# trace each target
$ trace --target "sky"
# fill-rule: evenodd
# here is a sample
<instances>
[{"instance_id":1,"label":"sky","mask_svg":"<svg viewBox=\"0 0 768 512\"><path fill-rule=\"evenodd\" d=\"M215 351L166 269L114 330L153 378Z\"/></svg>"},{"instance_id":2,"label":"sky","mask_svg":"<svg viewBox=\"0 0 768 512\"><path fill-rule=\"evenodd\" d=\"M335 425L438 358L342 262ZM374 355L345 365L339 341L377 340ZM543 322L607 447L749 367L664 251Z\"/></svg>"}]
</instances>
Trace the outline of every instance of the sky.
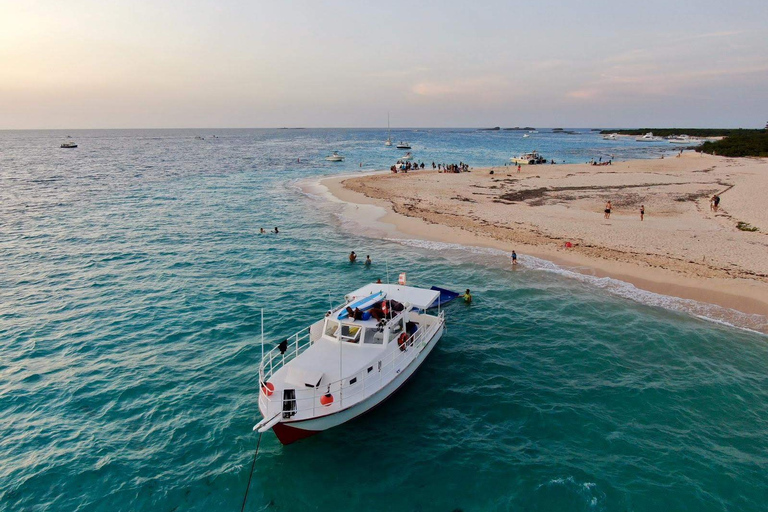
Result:
<instances>
[{"instance_id":1,"label":"sky","mask_svg":"<svg viewBox=\"0 0 768 512\"><path fill-rule=\"evenodd\" d=\"M127 1L0 0L0 129L303 127L385 127L388 113L393 127L763 127L768 121L768 0L718 0L470 1L197 0Z\"/></svg>"}]
</instances>

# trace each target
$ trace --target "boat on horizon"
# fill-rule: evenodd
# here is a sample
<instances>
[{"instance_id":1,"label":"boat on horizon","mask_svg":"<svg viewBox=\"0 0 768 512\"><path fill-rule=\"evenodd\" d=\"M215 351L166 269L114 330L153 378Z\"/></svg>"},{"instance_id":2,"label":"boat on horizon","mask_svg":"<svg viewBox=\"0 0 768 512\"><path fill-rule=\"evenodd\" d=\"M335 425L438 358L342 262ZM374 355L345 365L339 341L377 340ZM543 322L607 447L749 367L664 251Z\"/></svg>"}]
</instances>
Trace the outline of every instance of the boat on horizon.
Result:
<instances>
[{"instance_id":1,"label":"boat on horizon","mask_svg":"<svg viewBox=\"0 0 768 512\"><path fill-rule=\"evenodd\" d=\"M385 146L392 146L391 134L390 129L390 117L388 112L388 136L385 142Z\"/></svg>"},{"instance_id":2,"label":"boat on horizon","mask_svg":"<svg viewBox=\"0 0 768 512\"><path fill-rule=\"evenodd\" d=\"M60 145L60 148L70 149L77 148L78 146L76 143L72 142L65 142Z\"/></svg>"},{"instance_id":3,"label":"boat on horizon","mask_svg":"<svg viewBox=\"0 0 768 512\"><path fill-rule=\"evenodd\" d=\"M396 147L398 149L412 149L410 144L408 142L404 142L402 141L398 143Z\"/></svg>"},{"instance_id":4,"label":"boat on horizon","mask_svg":"<svg viewBox=\"0 0 768 512\"><path fill-rule=\"evenodd\" d=\"M603 135L603 140L617 140L618 136L618 134L616 133L613 133L609 134Z\"/></svg>"},{"instance_id":5,"label":"boat on horizon","mask_svg":"<svg viewBox=\"0 0 768 512\"><path fill-rule=\"evenodd\" d=\"M399 285L369 284L346 295L344 303L328 312L325 317L281 342L277 347L263 354L258 370L260 388L258 406L263 419L253 429L262 433L272 429L282 444L288 444L342 424L367 412L391 396L409 379L425 360L442 336L445 322L444 313L428 314L427 309L440 305L441 291Z\"/></svg>"},{"instance_id":6,"label":"boat on horizon","mask_svg":"<svg viewBox=\"0 0 768 512\"><path fill-rule=\"evenodd\" d=\"M330 155L326 156L325 159L327 161L336 162L340 162L344 160L344 156L340 155L337 151L335 151Z\"/></svg>"}]
</instances>

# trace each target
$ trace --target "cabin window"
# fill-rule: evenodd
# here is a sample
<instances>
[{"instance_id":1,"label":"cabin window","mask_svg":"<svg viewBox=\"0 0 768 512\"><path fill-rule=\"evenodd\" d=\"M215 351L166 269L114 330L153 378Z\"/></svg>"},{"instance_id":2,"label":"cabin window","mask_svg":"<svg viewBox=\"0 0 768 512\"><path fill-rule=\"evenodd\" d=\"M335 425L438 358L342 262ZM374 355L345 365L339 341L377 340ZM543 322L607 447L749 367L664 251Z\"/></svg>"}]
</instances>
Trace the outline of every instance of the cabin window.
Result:
<instances>
[{"instance_id":1,"label":"cabin window","mask_svg":"<svg viewBox=\"0 0 768 512\"><path fill-rule=\"evenodd\" d=\"M331 320L327 320L325 330L325 335L335 338L339 324L338 322Z\"/></svg>"},{"instance_id":2,"label":"cabin window","mask_svg":"<svg viewBox=\"0 0 768 512\"><path fill-rule=\"evenodd\" d=\"M351 385L356 383L357 382L357 378L356 377L351 379L350 378L349 384Z\"/></svg>"},{"instance_id":3,"label":"cabin window","mask_svg":"<svg viewBox=\"0 0 768 512\"><path fill-rule=\"evenodd\" d=\"M384 339L383 338L383 333L378 331L377 329L367 328L365 331L363 338L363 343L366 344L379 344L379 345L383 344Z\"/></svg>"},{"instance_id":4,"label":"cabin window","mask_svg":"<svg viewBox=\"0 0 768 512\"><path fill-rule=\"evenodd\" d=\"M341 329L341 339L348 342L357 343L360 337L361 331L362 330L360 326L342 324Z\"/></svg>"}]
</instances>

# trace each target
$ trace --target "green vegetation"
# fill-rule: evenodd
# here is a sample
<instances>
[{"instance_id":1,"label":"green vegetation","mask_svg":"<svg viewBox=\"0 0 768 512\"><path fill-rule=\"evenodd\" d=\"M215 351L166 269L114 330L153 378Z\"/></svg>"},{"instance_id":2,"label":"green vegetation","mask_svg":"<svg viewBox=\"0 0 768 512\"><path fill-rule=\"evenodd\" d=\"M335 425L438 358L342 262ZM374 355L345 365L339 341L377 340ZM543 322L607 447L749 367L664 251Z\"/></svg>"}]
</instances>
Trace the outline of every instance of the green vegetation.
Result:
<instances>
[{"instance_id":1,"label":"green vegetation","mask_svg":"<svg viewBox=\"0 0 768 512\"><path fill-rule=\"evenodd\" d=\"M748 132L759 133L764 133L766 130L758 129L728 129L706 128L641 128L637 129L628 129L606 130L601 130L600 134L608 134L615 133L623 135L643 135L651 131L656 136L666 137L673 135L688 135L694 137L706 137L729 136L740 133Z\"/></svg>"},{"instance_id":2,"label":"green vegetation","mask_svg":"<svg viewBox=\"0 0 768 512\"><path fill-rule=\"evenodd\" d=\"M743 231L754 232L759 231L759 228L752 226L748 223L740 221L739 221L736 227L740 230Z\"/></svg>"},{"instance_id":3,"label":"green vegetation","mask_svg":"<svg viewBox=\"0 0 768 512\"><path fill-rule=\"evenodd\" d=\"M704 153L730 157L768 157L768 131L764 130L740 130L719 141L707 142L696 148L696 151Z\"/></svg>"}]
</instances>

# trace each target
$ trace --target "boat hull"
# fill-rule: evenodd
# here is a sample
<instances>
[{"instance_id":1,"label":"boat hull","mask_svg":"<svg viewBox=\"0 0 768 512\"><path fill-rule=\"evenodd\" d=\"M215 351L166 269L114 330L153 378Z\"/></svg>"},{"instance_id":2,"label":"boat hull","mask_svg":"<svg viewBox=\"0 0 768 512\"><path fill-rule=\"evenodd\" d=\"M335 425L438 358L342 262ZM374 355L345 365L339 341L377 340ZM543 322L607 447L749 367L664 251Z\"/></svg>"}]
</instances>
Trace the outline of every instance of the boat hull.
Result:
<instances>
[{"instance_id":1,"label":"boat hull","mask_svg":"<svg viewBox=\"0 0 768 512\"><path fill-rule=\"evenodd\" d=\"M385 385L377 392L365 400L336 413L305 420L279 422L271 428L284 446L342 424L364 414L379 405L392 395L414 374L431 352L443 335L445 324L441 323L433 336L415 359L398 373L395 378Z\"/></svg>"}]
</instances>

